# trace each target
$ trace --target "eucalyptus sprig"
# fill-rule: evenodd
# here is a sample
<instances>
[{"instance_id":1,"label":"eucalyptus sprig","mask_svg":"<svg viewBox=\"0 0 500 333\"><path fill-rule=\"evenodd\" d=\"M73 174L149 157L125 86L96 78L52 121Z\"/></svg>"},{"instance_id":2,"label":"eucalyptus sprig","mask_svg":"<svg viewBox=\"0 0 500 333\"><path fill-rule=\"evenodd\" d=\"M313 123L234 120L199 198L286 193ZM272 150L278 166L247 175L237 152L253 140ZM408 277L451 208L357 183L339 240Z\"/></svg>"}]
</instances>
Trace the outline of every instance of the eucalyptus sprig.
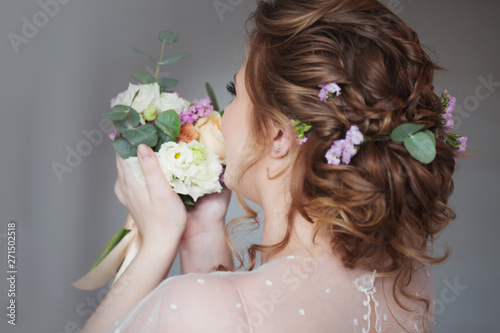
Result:
<instances>
[{"instance_id":1,"label":"eucalyptus sprig","mask_svg":"<svg viewBox=\"0 0 500 333\"><path fill-rule=\"evenodd\" d=\"M422 163L427 164L431 163L436 158L436 140L434 135L430 130L420 131L426 126L412 123L404 123L393 130L390 137L392 141L403 142L407 150L411 156Z\"/></svg>"},{"instance_id":2,"label":"eucalyptus sprig","mask_svg":"<svg viewBox=\"0 0 500 333\"><path fill-rule=\"evenodd\" d=\"M161 92L172 88L178 84L178 80L173 78L158 78L159 72L161 66L172 64L183 58L190 57L190 54L177 54L165 56L164 55L166 45L174 44L179 40L179 36L171 31L165 30L158 33L158 39L163 43L159 60L157 60L152 56L133 46L132 48L135 52L143 54L149 58L156 66L155 76L138 71L133 71L131 74L134 79L143 84L150 84L156 82L160 86Z\"/></svg>"}]
</instances>

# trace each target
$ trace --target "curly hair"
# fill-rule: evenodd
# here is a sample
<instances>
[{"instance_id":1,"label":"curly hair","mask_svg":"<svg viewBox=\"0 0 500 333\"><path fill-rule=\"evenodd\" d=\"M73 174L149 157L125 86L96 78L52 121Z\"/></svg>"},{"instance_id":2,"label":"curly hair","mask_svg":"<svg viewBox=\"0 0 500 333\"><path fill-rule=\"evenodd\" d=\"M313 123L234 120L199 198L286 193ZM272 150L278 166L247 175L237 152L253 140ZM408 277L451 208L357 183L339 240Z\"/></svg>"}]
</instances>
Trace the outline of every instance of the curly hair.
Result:
<instances>
[{"instance_id":1,"label":"curly hair","mask_svg":"<svg viewBox=\"0 0 500 333\"><path fill-rule=\"evenodd\" d=\"M456 156L453 147L444 142L440 99L433 91L434 72L440 69L424 51L415 32L385 6L374 0L277 0L258 2L257 8L247 21L253 26L248 34L248 48L245 85L253 105L251 132L257 148L270 144L269 123L276 123L288 127L291 118L313 125L305 149L297 145L292 147L293 164L291 178L295 180L290 186L292 202L288 214L288 230L282 241L271 246L253 245L247 250L251 261L249 270L253 270L257 251L274 252L284 248L289 242L293 228L293 216L297 212L314 225L315 235L326 230L331 236L332 250L339 254L345 267L375 270L385 276L395 276L393 294L398 305L407 310L398 295L425 303L428 313L430 300L409 294L406 289L419 265L440 263L448 257L448 249L441 255L435 255L432 250L433 242L456 215L447 204L454 187L452 178ZM333 141L343 138L350 126L357 125L365 136L372 138L390 135L393 129L405 122L420 123L435 134L437 155L431 164L423 164L412 158L401 143L388 140L365 143L349 165L328 165L324 157ZM328 103L320 102L318 85L335 81L342 89L341 95ZM254 149L253 157L239 174L238 181L263 155L263 149ZM245 204L238 192L238 197L250 217L256 218L256 213ZM227 228L227 235L237 221L231 221Z\"/></svg>"}]
</instances>

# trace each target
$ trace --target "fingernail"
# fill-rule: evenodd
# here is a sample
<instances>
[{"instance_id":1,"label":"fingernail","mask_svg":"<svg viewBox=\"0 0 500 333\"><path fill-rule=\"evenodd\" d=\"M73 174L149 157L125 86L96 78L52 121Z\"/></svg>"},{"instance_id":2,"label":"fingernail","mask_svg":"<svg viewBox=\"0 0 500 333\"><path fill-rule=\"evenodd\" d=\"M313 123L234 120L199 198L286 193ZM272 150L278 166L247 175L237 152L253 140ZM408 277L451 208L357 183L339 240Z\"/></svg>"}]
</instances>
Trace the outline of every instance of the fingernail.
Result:
<instances>
[{"instance_id":1,"label":"fingernail","mask_svg":"<svg viewBox=\"0 0 500 333\"><path fill-rule=\"evenodd\" d=\"M138 147L138 156L143 159L146 159L152 157L152 153L150 148L146 145L144 144L140 144Z\"/></svg>"}]
</instances>

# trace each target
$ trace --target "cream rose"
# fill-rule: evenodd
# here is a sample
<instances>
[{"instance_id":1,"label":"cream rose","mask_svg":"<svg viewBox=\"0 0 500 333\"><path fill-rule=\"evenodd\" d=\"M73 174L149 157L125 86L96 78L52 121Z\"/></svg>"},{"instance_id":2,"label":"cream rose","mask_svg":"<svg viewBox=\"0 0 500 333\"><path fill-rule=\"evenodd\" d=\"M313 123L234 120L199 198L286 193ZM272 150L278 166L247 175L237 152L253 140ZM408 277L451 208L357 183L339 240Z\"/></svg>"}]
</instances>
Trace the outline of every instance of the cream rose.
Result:
<instances>
[{"instance_id":1,"label":"cream rose","mask_svg":"<svg viewBox=\"0 0 500 333\"><path fill-rule=\"evenodd\" d=\"M113 102L112 107L116 105L124 105L129 106L133 99L135 94L138 90L140 91L134 101L132 108L141 114L143 111L151 106L154 106L157 101L160 97L160 89L158 83L139 85L137 85L130 83L127 90L119 94Z\"/></svg>"},{"instance_id":2,"label":"cream rose","mask_svg":"<svg viewBox=\"0 0 500 333\"><path fill-rule=\"evenodd\" d=\"M200 142L211 151L217 154L222 162L222 164L225 164L226 153L225 152L225 145L221 130L221 117L220 112L212 111L209 116L198 119L195 126L196 130L200 133Z\"/></svg>"},{"instance_id":3,"label":"cream rose","mask_svg":"<svg viewBox=\"0 0 500 333\"><path fill-rule=\"evenodd\" d=\"M207 149L194 139L189 145L184 142L167 142L162 145L159 152L155 153L159 161L162 170L165 177L176 193L188 195L192 197L195 202L203 195L221 191L222 187L219 181L219 178L222 171L222 166L218 157L215 153ZM129 157L126 161L130 164L133 174L139 183L146 184L139 161L137 157Z\"/></svg>"},{"instance_id":4,"label":"cream rose","mask_svg":"<svg viewBox=\"0 0 500 333\"><path fill-rule=\"evenodd\" d=\"M189 109L190 103L181 97L176 93L162 93L159 97L155 102L155 106L158 113L160 113L169 110L175 110L178 114Z\"/></svg>"}]
</instances>

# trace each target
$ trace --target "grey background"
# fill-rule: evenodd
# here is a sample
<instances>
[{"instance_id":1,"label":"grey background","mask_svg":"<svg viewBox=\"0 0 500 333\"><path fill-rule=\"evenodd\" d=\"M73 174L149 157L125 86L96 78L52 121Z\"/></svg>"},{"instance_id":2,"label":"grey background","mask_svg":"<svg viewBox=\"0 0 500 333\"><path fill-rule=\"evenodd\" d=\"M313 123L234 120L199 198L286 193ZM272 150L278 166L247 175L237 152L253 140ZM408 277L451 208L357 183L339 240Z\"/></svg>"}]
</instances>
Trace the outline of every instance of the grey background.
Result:
<instances>
[{"instance_id":1,"label":"grey background","mask_svg":"<svg viewBox=\"0 0 500 333\"><path fill-rule=\"evenodd\" d=\"M147 59L131 50L132 44L158 56L161 47L155 36L160 30L169 29L180 33L181 41L166 51L173 53L192 53L192 57L163 70L181 80L176 89L189 99L205 97L204 82L211 81L223 106L230 100L224 87L243 62L244 38L244 21L255 5L254 1L220 0L233 8L218 16L212 1L152 0L147 1L73 0L59 7L58 13L49 18L16 54L8 38L9 33L22 35L23 17L31 22L43 10L37 0L3 1L0 13L0 106L0 332L76 332L90 315L92 302L103 298L107 288L85 293L74 288L69 284L80 277L95 260L94 252L121 226L127 213L114 196L113 190L116 174L113 148L106 139L92 147L91 152L59 180L52 167L53 161L66 165L67 146L74 150L86 140L82 131L99 130L100 115L108 108L110 98L127 88L131 70L145 70L149 63ZM481 100L474 97L481 77L500 83L499 1L475 0L385 0L419 33L422 43L432 46L432 57L449 70L437 75L436 92L447 88L462 103L468 103L456 120L461 134L469 137L469 151L477 153L475 157L460 162L455 178L457 188L450 202L459 215L441 238L441 242L449 245L453 252L449 261L434 269L438 293L437 332L491 332L497 330L500 292L496 287L500 271L497 258L500 252L497 211L499 194L500 135L496 129L499 124L500 87L480 88L479 93L490 95ZM6 237L7 224L11 220L17 221L17 326L7 325ZM234 201L229 216L234 218L242 213ZM257 231L248 241L259 241ZM170 274L179 274L177 262Z\"/></svg>"}]
</instances>

